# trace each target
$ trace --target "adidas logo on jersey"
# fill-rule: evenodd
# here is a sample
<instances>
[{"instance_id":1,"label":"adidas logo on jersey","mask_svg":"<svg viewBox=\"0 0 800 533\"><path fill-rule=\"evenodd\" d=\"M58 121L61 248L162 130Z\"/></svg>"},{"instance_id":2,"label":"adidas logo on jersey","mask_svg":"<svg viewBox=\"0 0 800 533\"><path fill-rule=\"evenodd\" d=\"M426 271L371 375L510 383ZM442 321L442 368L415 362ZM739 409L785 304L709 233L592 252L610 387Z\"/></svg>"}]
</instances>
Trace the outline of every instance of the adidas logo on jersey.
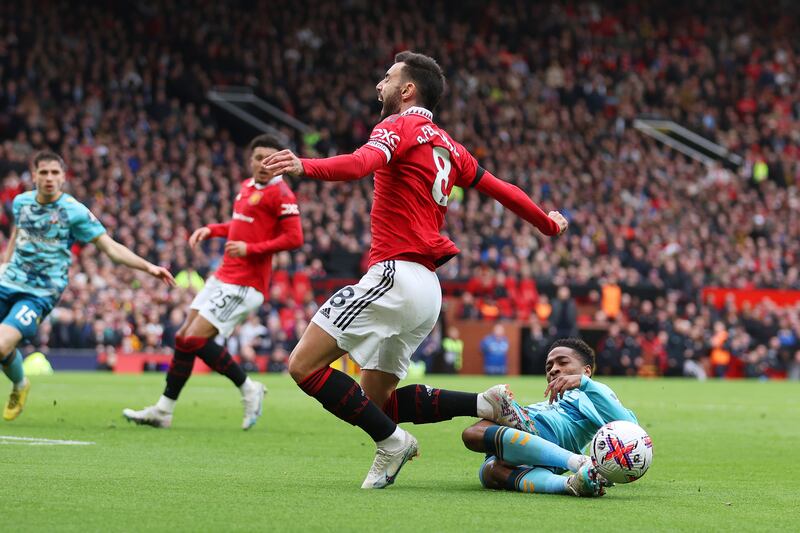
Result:
<instances>
[{"instance_id":1,"label":"adidas logo on jersey","mask_svg":"<svg viewBox=\"0 0 800 533\"><path fill-rule=\"evenodd\" d=\"M330 318L330 308L323 308L320 312L324 317L329 318Z\"/></svg>"}]
</instances>

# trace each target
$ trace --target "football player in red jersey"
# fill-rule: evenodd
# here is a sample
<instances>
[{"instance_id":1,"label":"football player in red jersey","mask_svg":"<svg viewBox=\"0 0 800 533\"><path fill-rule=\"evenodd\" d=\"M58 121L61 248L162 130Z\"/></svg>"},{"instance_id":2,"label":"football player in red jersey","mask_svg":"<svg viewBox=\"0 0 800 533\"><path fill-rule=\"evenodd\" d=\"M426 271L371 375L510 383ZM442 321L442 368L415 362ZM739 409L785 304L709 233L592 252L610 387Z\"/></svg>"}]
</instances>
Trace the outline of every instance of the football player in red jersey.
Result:
<instances>
[{"instance_id":1,"label":"football player in red jersey","mask_svg":"<svg viewBox=\"0 0 800 533\"><path fill-rule=\"evenodd\" d=\"M567 220L555 210L546 215L522 190L486 172L469 152L433 122L433 112L444 90L444 74L435 60L419 53L401 52L377 86L378 98L383 102L382 121L373 130L368 142L352 154L323 159L301 159L288 150L277 152L263 162L269 172L333 181L355 180L374 172L374 199L371 214L372 243L367 274L356 285L343 288L322 305L290 357L289 372L302 389L338 417L365 430L377 443L377 454L362 488L382 488L392 483L403 464L417 454L417 440L396 424L402 422L424 423L450 419L454 416L486 417L504 425L518 426L524 414L512 408L511 394L505 385L498 385L479 395L436 389L421 385L411 385L396 389L397 383L406 375L410 356L432 329L441 311L441 289L434 269L460 252L453 242L440 234L452 186L471 187L491 196L544 233L553 237L566 231ZM361 385L328 365L347 352L362 366Z\"/></svg>"},{"instance_id":2,"label":"football player in red jersey","mask_svg":"<svg viewBox=\"0 0 800 533\"><path fill-rule=\"evenodd\" d=\"M189 240L191 248L209 237L227 237L222 266L212 275L193 301L188 317L176 334L174 355L167 374L165 391L156 404L137 411L127 408L122 413L128 420L157 427L170 427L175 404L182 389L191 374L195 356L199 357L210 367L229 378L241 391L244 408L243 430L252 427L261 415L265 388L262 384L251 380L223 347L213 340L218 335L229 336L235 327L261 306L267 293L272 269L272 256L276 252L298 248L304 243L296 198L280 174L271 173L261 165L262 161L282 148L283 144L270 135L260 135L251 141L249 148L252 177L243 182L234 204L232 220L221 224L210 224L194 231Z\"/></svg>"}]
</instances>

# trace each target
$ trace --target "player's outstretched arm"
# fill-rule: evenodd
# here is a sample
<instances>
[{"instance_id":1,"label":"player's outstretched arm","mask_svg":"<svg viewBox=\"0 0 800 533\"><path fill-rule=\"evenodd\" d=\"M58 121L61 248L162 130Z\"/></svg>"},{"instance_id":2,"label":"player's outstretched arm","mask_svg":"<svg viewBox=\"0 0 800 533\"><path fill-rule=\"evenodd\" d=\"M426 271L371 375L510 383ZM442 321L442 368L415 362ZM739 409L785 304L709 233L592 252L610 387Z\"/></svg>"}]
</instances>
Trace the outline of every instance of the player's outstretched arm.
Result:
<instances>
[{"instance_id":1,"label":"player's outstretched arm","mask_svg":"<svg viewBox=\"0 0 800 533\"><path fill-rule=\"evenodd\" d=\"M475 188L484 194L491 196L517 215L533 225L547 236L557 236L566 231L568 224L565 218L558 211L551 211L548 215L536 204L519 187L501 180L485 170Z\"/></svg>"},{"instance_id":2,"label":"player's outstretched arm","mask_svg":"<svg viewBox=\"0 0 800 533\"><path fill-rule=\"evenodd\" d=\"M294 176L305 175L309 177L326 181L347 181L359 179L373 172L386 164L386 156L374 149L363 146L351 154L321 159L301 159L289 150L284 150L271 155L262 162L264 168L275 175L286 174Z\"/></svg>"},{"instance_id":3,"label":"player's outstretched arm","mask_svg":"<svg viewBox=\"0 0 800 533\"><path fill-rule=\"evenodd\" d=\"M2 259L2 263L5 264L9 263L14 253L17 231L17 226L12 226L7 245L4 251Z\"/></svg>"},{"instance_id":4,"label":"player's outstretched arm","mask_svg":"<svg viewBox=\"0 0 800 533\"><path fill-rule=\"evenodd\" d=\"M148 273L152 276L160 279L171 286L175 286L175 280L171 273L165 268L154 265L140 257L123 245L117 242L106 233L104 233L92 241L95 245L115 263L119 264Z\"/></svg>"},{"instance_id":5,"label":"player's outstretched arm","mask_svg":"<svg viewBox=\"0 0 800 533\"><path fill-rule=\"evenodd\" d=\"M8 265L13 255L15 245L16 237L16 226L12 226L11 232L9 236L8 242L3 254L2 261L0 264L0 275L2 275L8 267Z\"/></svg>"}]
</instances>

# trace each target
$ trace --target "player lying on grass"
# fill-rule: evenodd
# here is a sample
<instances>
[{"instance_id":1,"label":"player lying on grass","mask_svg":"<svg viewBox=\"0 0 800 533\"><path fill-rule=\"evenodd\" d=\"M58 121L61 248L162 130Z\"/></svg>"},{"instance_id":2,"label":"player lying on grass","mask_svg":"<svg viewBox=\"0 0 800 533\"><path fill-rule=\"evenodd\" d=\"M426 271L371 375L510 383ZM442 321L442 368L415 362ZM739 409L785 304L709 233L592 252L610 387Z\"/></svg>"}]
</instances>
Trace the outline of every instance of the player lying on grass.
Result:
<instances>
[{"instance_id":1,"label":"player lying on grass","mask_svg":"<svg viewBox=\"0 0 800 533\"><path fill-rule=\"evenodd\" d=\"M521 408L528 415L523 423L515 428L498 426L488 420L481 421L465 429L462 435L465 446L473 451L488 455L479 472L481 482L485 488L527 492L563 494L578 496L602 496L606 482L597 473L591 463L591 459L582 452L602 425L617 420L637 422L635 415L623 406L610 388L591 379L595 363L595 352L581 339L570 338L554 341L546 360L547 386L544 393L548 400ZM566 477L558 474L565 471L573 471L573 475Z\"/></svg>"},{"instance_id":2,"label":"player lying on grass","mask_svg":"<svg viewBox=\"0 0 800 533\"><path fill-rule=\"evenodd\" d=\"M249 145L249 160L252 177L243 182L234 204L232 220L221 224L210 224L196 230L188 241L192 248L209 237L226 237L225 254L220 268L212 275L193 301L187 318L176 334L174 355L167 373L165 389L155 405L140 410L126 409L122 413L129 421L156 427L169 427L179 394L192 373L195 357L199 357L211 368L230 379L241 392L244 414L242 428L246 430L252 427L261 415L265 389L264 385L250 379L222 345L214 341L217 335L230 336L236 326L243 322L262 305L270 283L273 253L295 249L303 244L303 234L296 197L281 176L269 172L261 166L262 160L283 148L279 140L267 134L254 138Z\"/></svg>"},{"instance_id":3,"label":"player lying on grass","mask_svg":"<svg viewBox=\"0 0 800 533\"><path fill-rule=\"evenodd\" d=\"M371 213L371 245L368 271L356 285L344 287L320 307L292 353L288 371L301 389L340 419L363 429L376 443L376 456L361 488L383 488L393 483L403 464L418 453L417 439L397 425L401 422L427 423L450 419L455 416L500 417L513 413L506 408L510 395L505 387L493 388L482 395L433 389L420 385L396 386L406 375L411 355L430 333L439 316L443 296L435 270L460 252L454 243L441 233L452 187L473 188L493 198L546 235L557 236L566 230L568 223L559 212L544 213L520 188L501 180L482 168L471 154L433 121L433 112L442 95L445 81L442 69L432 58L411 52L401 52L375 88L383 105L381 120L363 146L351 154L322 159L301 159L289 151L278 152L263 162L269 171L329 181L357 180L374 172L374 192ZM329 366L346 352L358 362L362 370L360 385L344 373ZM498 409L494 414L488 403L493 398Z\"/></svg>"},{"instance_id":4,"label":"player lying on grass","mask_svg":"<svg viewBox=\"0 0 800 533\"><path fill-rule=\"evenodd\" d=\"M34 155L31 169L36 190L18 194L12 204L14 224L4 256L3 271L0 277L0 360L4 372L13 383L13 388L3 414L4 420L13 420L22 412L31 385L24 375L21 355L17 349L19 342L33 337L40 323L53 309L67 285L69 269L72 263L72 246L74 242L93 243L114 262L135 269L143 271L174 286L174 279L167 269L151 264L111 238L103 226L84 205L62 190L65 180L65 164L60 156L52 152L44 151Z\"/></svg>"}]
</instances>

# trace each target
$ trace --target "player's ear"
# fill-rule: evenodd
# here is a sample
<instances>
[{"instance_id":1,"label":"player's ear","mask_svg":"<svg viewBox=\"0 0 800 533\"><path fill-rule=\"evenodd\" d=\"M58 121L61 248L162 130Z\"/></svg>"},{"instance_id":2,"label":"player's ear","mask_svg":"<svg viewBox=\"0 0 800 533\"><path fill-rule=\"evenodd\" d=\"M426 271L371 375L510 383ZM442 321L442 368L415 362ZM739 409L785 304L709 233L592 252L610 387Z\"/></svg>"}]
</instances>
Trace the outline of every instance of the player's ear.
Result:
<instances>
[{"instance_id":1,"label":"player's ear","mask_svg":"<svg viewBox=\"0 0 800 533\"><path fill-rule=\"evenodd\" d=\"M416 93L416 87L413 82L409 81L410 82L406 82L401 90L401 99L406 100L413 98Z\"/></svg>"},{"instance_id":2,"label":"player's ear","mask_svg":"<svg viewBox=\"0 0 800 533\"><path fill-rule=\"evenodd\" d=\"M584 374L588 377L592 377L592 367L589 365L585 365L584 368Z\"/></svg>"}]
</instances>

